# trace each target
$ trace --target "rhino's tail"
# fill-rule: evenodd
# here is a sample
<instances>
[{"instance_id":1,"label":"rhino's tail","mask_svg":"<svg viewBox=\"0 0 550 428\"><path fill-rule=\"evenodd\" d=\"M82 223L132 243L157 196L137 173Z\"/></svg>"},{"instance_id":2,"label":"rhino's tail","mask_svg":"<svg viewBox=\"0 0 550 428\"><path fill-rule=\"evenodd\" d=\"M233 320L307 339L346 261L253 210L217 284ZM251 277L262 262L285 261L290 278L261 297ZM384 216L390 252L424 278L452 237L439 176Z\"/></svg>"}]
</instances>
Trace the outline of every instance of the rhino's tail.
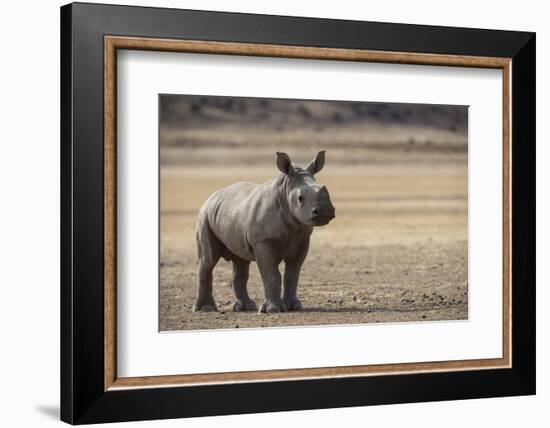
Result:
<instances>
[{"instance_id":1,"label":"rhino's tail","mask_svg":"<svg viewBox=\"0 0 550 428\"><path fill-rule=\"evenodd\" d=\"M213 232L210 226L208 216L206 210L201 209L197 220L196 229L196 234L197 252L198 260L208 266L214 266L221 256L227 261L231 261L232 254Z\"/></svg>"}]
</instances>

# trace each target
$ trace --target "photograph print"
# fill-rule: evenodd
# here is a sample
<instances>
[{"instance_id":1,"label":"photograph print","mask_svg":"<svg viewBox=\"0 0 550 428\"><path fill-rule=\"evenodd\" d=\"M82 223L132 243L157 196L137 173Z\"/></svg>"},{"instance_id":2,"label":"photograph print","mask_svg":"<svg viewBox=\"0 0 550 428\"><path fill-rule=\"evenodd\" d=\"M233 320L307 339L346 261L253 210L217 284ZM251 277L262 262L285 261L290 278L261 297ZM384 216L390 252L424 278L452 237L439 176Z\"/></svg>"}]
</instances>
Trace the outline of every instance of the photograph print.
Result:
<instances>
[{"instance_id":1,"label":"photograph print","mask_svg":"<svg viewBox=\"0 0 550 428\"><path fill-rule=\"evenodd\" d=\"M159 248L160 290L159 331L172 331L441 321L468 319L468 106L237 97L202 95L159 94L160 233Z\"/></svg>"}]
</instances>

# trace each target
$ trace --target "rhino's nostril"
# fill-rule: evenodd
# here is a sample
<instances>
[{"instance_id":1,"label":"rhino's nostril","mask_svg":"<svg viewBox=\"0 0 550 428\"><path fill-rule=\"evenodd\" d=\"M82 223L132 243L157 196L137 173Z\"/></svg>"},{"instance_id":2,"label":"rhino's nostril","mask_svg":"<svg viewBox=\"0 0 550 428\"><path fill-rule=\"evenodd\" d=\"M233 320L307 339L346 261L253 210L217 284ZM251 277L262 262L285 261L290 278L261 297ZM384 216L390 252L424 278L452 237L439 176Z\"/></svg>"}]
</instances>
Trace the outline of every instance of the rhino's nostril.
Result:
<instances>
[{"instance_id":1,"label":"rhino's nostril","mask_svg":"<svg viewBox=\"0 0 550 428\"><path fill-rule=\"evenodd\" d=\"M318 208L313 208L312 211L312 215L315 216L319 214L318 210L316 209Z\"/></svg>"}]
</instances>

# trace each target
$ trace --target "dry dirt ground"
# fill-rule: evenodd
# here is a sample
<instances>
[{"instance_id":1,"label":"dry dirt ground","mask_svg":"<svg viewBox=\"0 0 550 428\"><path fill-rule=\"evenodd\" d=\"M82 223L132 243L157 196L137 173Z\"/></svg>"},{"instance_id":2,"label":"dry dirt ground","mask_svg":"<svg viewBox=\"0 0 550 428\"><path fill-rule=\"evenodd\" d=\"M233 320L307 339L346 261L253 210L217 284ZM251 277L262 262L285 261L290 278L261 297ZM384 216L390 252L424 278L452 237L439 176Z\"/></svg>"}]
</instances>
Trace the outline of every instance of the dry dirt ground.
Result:
<instances>
[{"instance_id":1,"label":"dry dirt ground","mask_svg":"<svg viewBox=\"0 0 550 428\"><path fill-rule=\"evenodd\" d=\"M196 290L196 251L194 237L194 227L198 210L206 197L216 190L236 181L265 182L277 173L274 161L272 166L236 165L222 161L236 155L234 151L226 157L217 155L218 164L205 167L200 150L182 156L185 166L177 162L177 152L161 151L160 331L176 330L265 327L468 319L467 201L467 158L464 152L451 150L444 153L418 150L411 153L399 147L391 152L367 150L369 162L337 162L350 154L349 150L328 149L326 167L318 176L318 181L328 186L337 214L336 219L327 226L315 229L308 256L303 267L298 293L304 307L304 311L278 314L236 313L232 311L233 295L229 285L231 264L221 259L214 272L214 297L218 306L217 313L192 313L192 306ZM263 293L256 265L251 263L249 293L258 304L263 301ZM298 155L298 161L304 163L315 154L316 148L311 147Z\"/></svg>"}]
</instances>

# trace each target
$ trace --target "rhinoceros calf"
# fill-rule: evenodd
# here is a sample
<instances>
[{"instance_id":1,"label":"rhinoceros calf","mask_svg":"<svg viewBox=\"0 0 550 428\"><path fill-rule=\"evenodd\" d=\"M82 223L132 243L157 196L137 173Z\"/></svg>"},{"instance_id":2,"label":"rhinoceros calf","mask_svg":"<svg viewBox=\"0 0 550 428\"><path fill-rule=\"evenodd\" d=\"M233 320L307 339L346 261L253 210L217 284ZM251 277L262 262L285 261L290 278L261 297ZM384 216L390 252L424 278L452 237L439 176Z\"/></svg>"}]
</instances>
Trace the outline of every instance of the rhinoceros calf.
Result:
<instances>
[{"instance_id":1,"label":"rhinoceros calf","mask_svg":"<svg viewBox=\"0 0 550 428\"><path fill-rule=\"evenodd\" d=\"M293 164L287 154L277 152L277 166L281 173L275 178L261 185L248 182L239 182L217 191L208 198L200 210L196 227L196 236L198 251L198 295L192 311L215 311L216 307L212 293L212 272L220 257L232 262L233 269L231 283L236 299L233 307L234 311L257 310L257 304L248 296L247 287L250 261L256 261L262 278L265 296L265 301L260 305L259 312L281 312L301 309L302 305L296 294L301 267L307 255L313 227L327 225L336 215L327 188L317 184L313 176L323 168L325 161L325 152L321 150L305 169ZM278 266L284 259L285 265L284 277L282 281ZM284 288L281 298L281 281Z\"/></svg>"}]
</instances>

